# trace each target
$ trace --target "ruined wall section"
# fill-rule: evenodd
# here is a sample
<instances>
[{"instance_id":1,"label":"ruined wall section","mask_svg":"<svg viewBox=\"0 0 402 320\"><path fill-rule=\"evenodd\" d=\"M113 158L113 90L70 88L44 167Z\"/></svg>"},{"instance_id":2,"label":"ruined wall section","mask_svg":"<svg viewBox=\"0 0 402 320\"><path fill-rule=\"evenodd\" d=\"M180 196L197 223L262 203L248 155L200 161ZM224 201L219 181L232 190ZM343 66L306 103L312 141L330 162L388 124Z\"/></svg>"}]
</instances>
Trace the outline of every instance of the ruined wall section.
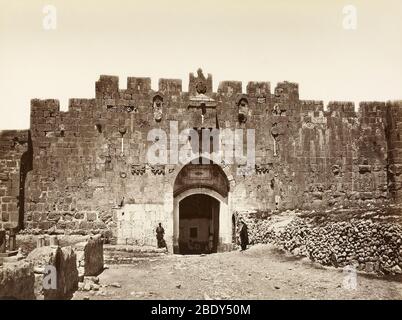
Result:
<instances>
[{"instance_id":1,"label":"ruined wall section","mask_svg":"<svg viewBox=\"0 0 402 320\"><path fill-rule=\"evenodd\" d=\"M21 217L24 211L24 188L26 172L30 169L30 158L28 154L29 150L29 133L26 129L22 131L0 131L0 228L9 228L22 227L19 223Z\"/></svg>"}]
</instances>

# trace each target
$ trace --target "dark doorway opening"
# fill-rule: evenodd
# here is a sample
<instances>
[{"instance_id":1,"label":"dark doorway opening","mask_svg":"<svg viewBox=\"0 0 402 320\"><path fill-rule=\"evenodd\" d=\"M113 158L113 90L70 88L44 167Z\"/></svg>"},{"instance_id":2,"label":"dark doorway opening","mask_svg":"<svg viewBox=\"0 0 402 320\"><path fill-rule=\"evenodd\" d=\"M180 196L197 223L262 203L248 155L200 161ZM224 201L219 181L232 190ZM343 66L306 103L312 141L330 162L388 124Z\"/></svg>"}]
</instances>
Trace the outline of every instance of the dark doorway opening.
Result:
<instances>
[{"instance_id":1,"label":"dark doorway opening","mask_svg":"<svg viewBox=\"0 0 402 320\"><path fill-rule=\"evenodd\" d=\"M204 194L196 194L187 197L180 201L179 206L179 252L182 254L192 254L213 253L217 252L219 237L219 213L220 205L219 201L212 197Z\"/></svg>"}]
</instances>

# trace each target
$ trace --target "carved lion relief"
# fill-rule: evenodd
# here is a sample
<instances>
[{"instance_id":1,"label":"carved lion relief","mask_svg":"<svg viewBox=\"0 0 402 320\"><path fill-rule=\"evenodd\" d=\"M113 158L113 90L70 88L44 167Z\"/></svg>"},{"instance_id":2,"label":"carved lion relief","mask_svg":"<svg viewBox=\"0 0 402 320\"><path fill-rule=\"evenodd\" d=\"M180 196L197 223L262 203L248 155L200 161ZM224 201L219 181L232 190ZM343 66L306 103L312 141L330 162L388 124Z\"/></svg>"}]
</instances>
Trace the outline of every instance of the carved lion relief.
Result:
<instances>
[{"instance_id":1,"label":"carved lion relief","mask_svg":"<svg viewBox=\"0 0 402 320\"><path fill-rule=\"evenodd\" d=\"M159 95L155 95L152 102L152 106L153 110L154 118L156 122L160 122L162 118L163 114L163 98Z\"/></svg>"},{"instance_id":2,"label":"carved lion relief","mask_svg":"<svg viewBox=\"0 0 402 320\"><path fill-rule=\"evenodd\" d=\"M248 100L244 97L240 99L237 104L238 108L238 119L240 123L244 123L247 121L247 117L249 112L249 107Z\"/></svg>"}]
</instances>

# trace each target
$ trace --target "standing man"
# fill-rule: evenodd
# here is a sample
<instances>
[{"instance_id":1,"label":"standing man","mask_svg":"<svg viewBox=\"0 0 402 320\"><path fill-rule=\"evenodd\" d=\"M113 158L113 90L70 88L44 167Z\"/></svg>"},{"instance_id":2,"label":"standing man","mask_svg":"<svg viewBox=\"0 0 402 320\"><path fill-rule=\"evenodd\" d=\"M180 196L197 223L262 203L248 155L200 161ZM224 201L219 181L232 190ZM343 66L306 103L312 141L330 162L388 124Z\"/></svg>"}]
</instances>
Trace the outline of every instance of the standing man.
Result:
<instances>
[{"instance_id":1,"label":"standing man","mask_svg":"<svg viewBox=\"0 0 402 320\"><path fill-rule=\"evenodd\" d=\"M214 240L213 235L211 232L209 235L208 241L209 239L208 244L208 248L210 253L212 253L214 245L213 240Z\"/></svg>"},{"instance_id":2,"label":"standing man","mask_svg":"<svg viewBox=\"0 0 402 320\"><path fill-rule=\"evenodd\" d=\"M166 245L164 239L164 233L165 233L164 229L161 224L160 222L159 225L156 229L156 235L158 248L162 248L166 247Z\"/></svg>"},{"instance_id":3,"label":"standing man","mask_svg":"<svg viewBox=\"0 0 402 320\"><path fill-rule=\"evenodd\" d=\"M248 235L248 233L247 226L243 220L241 220L240 230L239 232L241 248L241 251L243 251L247 249L247 245L249 244Z\"/></svg>"}]
</instances>

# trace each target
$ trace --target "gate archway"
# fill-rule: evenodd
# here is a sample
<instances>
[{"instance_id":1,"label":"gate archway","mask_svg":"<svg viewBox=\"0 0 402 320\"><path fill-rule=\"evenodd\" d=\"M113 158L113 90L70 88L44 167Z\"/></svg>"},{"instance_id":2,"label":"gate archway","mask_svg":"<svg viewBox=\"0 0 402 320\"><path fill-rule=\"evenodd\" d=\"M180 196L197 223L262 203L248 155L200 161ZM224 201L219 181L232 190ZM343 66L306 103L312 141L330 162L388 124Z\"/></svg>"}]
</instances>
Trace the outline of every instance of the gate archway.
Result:
<instances>
[{"instance_id":1,"label":"gate archway","mask_svg":"<svg viewBox=\"0 0 402 320\"><path fill-rule=\"evenodd\" d=\"M232 221L230 211L230 193L229 182L226 175L220 166L211 162L207 165L205 160L200 159L200 164L194 164L190 162L181 169L175 180L173 191L174 200L173 221L174 226L173 231L173 245L174 253L209 253L227 251L231 249L232 237Z\"/></svg>"}]
</instances>

